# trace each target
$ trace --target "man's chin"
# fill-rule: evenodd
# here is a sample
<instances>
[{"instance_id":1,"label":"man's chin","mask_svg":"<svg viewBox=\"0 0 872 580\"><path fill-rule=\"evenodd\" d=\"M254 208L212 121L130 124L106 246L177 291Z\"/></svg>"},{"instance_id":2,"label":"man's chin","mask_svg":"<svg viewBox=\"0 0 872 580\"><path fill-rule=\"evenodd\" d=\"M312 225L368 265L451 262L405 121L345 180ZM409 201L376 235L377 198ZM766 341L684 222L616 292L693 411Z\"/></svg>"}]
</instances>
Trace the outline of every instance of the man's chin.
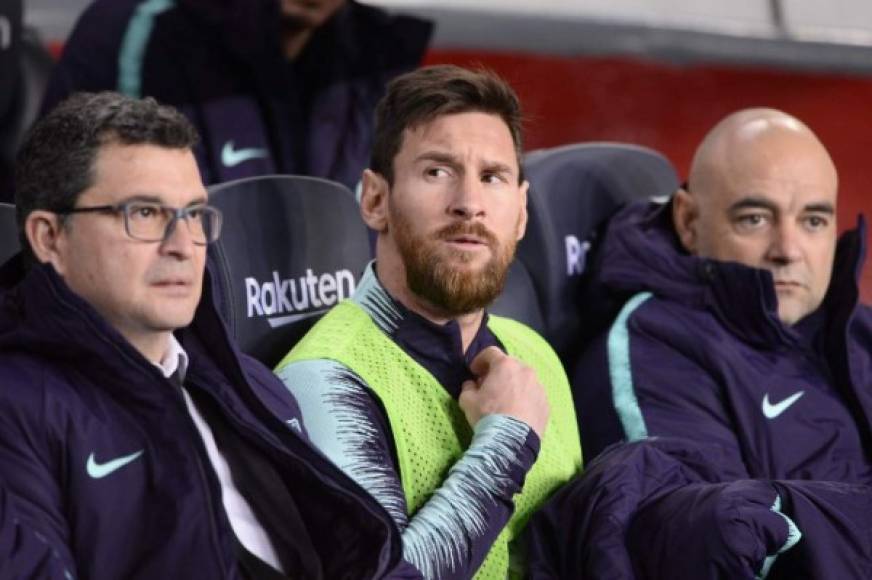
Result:
<instances>
[{"instance_id":1,"label":"man's chin","mask_svg":"<svg viewBox=\"0 0 872 580\"><path fill-rule=\"evenodd\" d=\"M444 253L438 257L438 261L441 263L442 267L449 267L455 270L461 270L479 273L483 272L491 261L492 257L492 253L488 251L476 251L452 250Z\"/></svg>"},{"instance_id":2,"label":"man's chin","mask_svg":"<svg viewBox=\"0 0 872 580\"><path fill-rule=\"evenodd\" d=\"M803 304L799 304L792 301L779 300L778 316L782 323L788 326L791 326L797 323L810 314L811 312L807 306Z\"/></svg>"},{"instance_id":3,"label":"man's chin","mask_svg":"<svg viewBox=\"0 0 872 580\"><path fill-rule=\"evenodd\" d=\"M175 305L175 307L168 307L164 308L159 311L151 313L150 320L151 326L156 329L168 330L170 331L189 326L193 320L196 308L189 305Z\"/></svg>"}]
</instances>

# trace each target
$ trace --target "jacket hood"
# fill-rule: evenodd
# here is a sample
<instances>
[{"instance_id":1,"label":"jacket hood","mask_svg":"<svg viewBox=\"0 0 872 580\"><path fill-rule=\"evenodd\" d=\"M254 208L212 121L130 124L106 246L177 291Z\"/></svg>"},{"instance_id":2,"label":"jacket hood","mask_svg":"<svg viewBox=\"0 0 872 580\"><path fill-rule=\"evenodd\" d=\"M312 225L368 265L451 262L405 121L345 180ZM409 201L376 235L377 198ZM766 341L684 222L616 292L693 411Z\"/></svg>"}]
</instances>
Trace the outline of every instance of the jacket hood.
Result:
<instances>
[{"instance_id":1,"label":"jacket hood","mask_svg":"<svg viewBox=\"0 0 872 580\"><path fill-rule=\"evenodd\" d=\"M672 203L662 204L645 202L631 205L617 213L609 223L600 249L597 269L592 275L596 283L624 296L647 291L657 296L711 311L723 325L749 342L765 344L796 340L796 333L779 321L777 314L777 298L770 272L736 263L698 257L688 254L681 245L672 224ZM838 242L832 278L823 306L829 312L851 310L857 305L858 283L864 255L865 221L860 215L857 228L842 235Z\"/></svg>"}]
</instances>

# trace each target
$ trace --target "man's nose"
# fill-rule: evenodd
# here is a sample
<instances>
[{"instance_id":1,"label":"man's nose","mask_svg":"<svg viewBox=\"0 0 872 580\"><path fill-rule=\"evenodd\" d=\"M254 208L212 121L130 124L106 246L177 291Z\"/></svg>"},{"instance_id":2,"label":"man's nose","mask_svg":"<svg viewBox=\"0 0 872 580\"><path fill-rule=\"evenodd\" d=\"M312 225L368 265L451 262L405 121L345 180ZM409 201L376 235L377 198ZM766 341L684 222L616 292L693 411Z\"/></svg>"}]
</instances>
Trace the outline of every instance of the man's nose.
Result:
<instances>
[{"instance_id":1,"label":"man's nose","mask_svg":"<svg viewBox=\"0 0 872 580\"><path fill-rule=\"evenodd\" d=\"M774 262L782 264L791 263L800 260L802 256L802 233L800 229L796 224L788 223L782 223L777 225L772 231L772 236L769 247L769 259Z\"/></svg>"},{"instance_id":2,"label":"man's nose","mask_svg":"<svg viewBox=\"0 0 872 580\"><path fill-rule=\"evenodd\" d=\"M447 211L454 216L466 219L471 219L483 217L485 213L483 185L477 175L471 174L465 174L463 178L459 181L458 186L452 198Z\"/></svg>"},{"instance_id":3,"label":"man's nose","mask_svg":"<svg viewBox=\"0 0 872 580\"><path fill-rule=\"evenodd\" d=\"M193 254L195 246L193 236L188 225L187 220L192 218L182 218L178 217L168 224L168 229L165 237L160 246L161 253L172 255L182 258L190 258Z\"/></svg>"}]
</instances>

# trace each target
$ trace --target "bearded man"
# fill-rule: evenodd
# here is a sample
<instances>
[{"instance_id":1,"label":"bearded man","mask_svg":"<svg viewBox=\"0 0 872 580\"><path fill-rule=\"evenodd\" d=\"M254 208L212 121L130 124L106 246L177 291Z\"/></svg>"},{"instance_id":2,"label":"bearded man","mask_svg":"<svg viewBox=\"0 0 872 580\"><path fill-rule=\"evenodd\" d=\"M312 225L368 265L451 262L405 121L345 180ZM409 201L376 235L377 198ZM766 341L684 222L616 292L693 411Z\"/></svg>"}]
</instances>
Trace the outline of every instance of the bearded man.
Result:
<instances>
[{"instance_id":1,"label":"bearded man","mask_svg":"<svg viewBox=\"0 0 872 580\"><path fill-rule=\"evenodd\" d=\"M493 74L440 65L417 70L393 81L376 111L376 131L371 169L364 171L361 204L362 219L377 233L376 255L353 297L332 309L278 366L277 373L298 399L312 439L346 473L373 494L403 530L403 557L427 578L504 578L524 574L523 563L512 542L532 512L558 487L580 469L581 455L574 412L565 373L552 349L530 329L514 321L488 315L484 309L500 293L517 242L525 231L527 183L519 166L522 148L520 103L512 89Z\"/></svg>"}]
</instances>

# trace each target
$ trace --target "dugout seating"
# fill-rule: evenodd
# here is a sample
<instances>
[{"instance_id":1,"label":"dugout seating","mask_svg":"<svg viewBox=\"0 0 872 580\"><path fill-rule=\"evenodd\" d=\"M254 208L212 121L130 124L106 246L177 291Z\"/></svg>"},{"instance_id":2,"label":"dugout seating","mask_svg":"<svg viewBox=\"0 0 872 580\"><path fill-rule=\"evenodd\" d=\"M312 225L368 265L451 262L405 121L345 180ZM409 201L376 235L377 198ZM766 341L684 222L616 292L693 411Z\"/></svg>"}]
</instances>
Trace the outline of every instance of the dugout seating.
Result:
<instances>
[{"instance_id":1,"label":"dugout seating","mask_svg":"<svg viewBox=\"0 0 872 580\"><path fill-rule=\"evenodd\" d=\"M27 131L38 115L40 105L54 61L34 31L21 25L22 1L0 2L0 201L13 202L12 176L15 154Z\"/></svg>"},{"instance_id":2,"label":"dugout seating","mask_svg":"<svg viewBox=\"0 0 872 580\"><path fill-rule=\"evenodd\" d=\"M627 202L647 198L668 198L677 188L679 180L671 164L663 155L649 148L621 143L596 142L569 145L530 152L524 158L525 175L531 184L528 200L529 219L526 234L519 245L516 259L525 265L536 289L544 322L544 336L557 351L567 368L571 368L584 342L600 329L600 320L608 320L610 312L607 298L586 286L584 274L595 249L598 231L611 215Z\"/></svg>"},{"instance_id":3,"label":"dugout seating","mask_svg":"<svg viewBox=\"0 0 872 580\"><path fill-rule=\"evenodd\" d=\"M15 206L7 203L0 203L0 264L4 263L19 251L20 247L15 214Z\"/></svg>"},{"instance_id":4,"label":"dugout seating","mask_svg":"<svg viewBox=\"0 0 872 580\"><path fill-rule=\"evenodd\" d=\"M490 313L514 319L521 322L534 329L540 334L544 334L545 326L541 310L533 281L526 266L516 258L511 264L503 291L488 309Z\"/></svg>"},{"instance_id":5,"label":"dugout seating","mask_svg":"<svg viewBox=\"0 0 872 580\"><path fill-rule=\"evenodd\" d=\"M243 351L254 356L269 366L274 366L328 308L353 292L370 258L367 233L352 193L343 185L322 179L298 176L260 176L210 186L210 202L224 213L224 226L219 240L209 247L208 257L216 303L231 332Z\"/></svg>"}]
</instances>

